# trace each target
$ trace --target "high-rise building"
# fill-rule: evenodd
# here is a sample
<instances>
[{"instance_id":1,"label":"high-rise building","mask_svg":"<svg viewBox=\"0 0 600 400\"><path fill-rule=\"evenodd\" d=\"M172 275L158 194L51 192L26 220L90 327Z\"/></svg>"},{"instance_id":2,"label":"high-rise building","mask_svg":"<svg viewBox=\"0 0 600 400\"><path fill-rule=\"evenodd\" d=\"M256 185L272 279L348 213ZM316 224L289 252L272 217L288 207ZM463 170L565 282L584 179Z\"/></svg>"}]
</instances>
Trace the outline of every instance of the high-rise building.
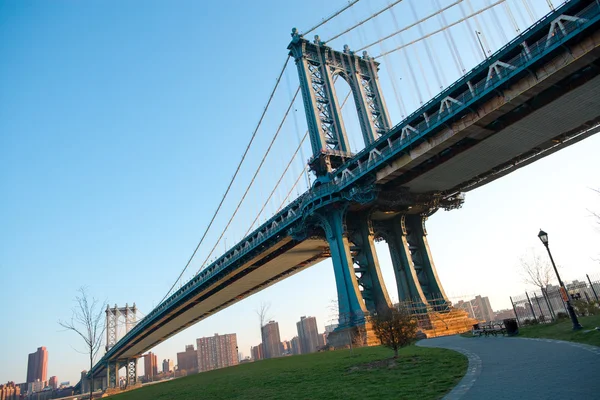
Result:
<instances>
[{"instance_id":1,"label":"high-rise building","mask_svg":"<svg viewBox=\"0 0 600 400\"><path fill-rule=\"evenodd\" d=\"M27 379L26 383L32 383L38 381L43 382L47 380L47 371L48 353L45 347L39 347L35 353L29 354L28 359Z\"/></svg>"},{"instance_id":2,"label":"high-rise building","mask_svg":"<svg viewBox=\"0 0 600 400\"><path fill-rule=\"evenodd\" d=\"M151 352L150 352L145 355L144 356L144 366L145 376L146 380L153 380L153 379L158 373L158 369L157 356Z\"/></svg>"},{"instance_id":3,"label":"high-rise building","mask_svg":"<svg viewBox=\"0 0 600 400\"><path fill-rule=\"evenodd\" d=\"M302 354L302 352L300 340L298 336L296 336L292 338L291 343L292 353L293 355L297 355Z\"/></svg>"},{"instance_id":4,"label":"high-rise building","mask_svg":"<svg viewBox=\"0 0 600 400\"><path fill-rule=\"evenodd\" d=\"M262 360L264 357L263 351L263 347L262 343L257 346L252 346L251 349L251 355L253 360L255 361Z\"/></svg>"},{"instance_id":5,"label":"high-rise building","mask_svg":"<svg viewBox=\"0 0 600 400\"><path fill-rule=\"evenodd\" d=\"M280 334L279 330L278 323L274 321L270 321L262 327L262 335L264 355L265 359L273 358L281 356L280 339Z\"/></svg>"},{"instance_id":6,"label":"high-rise building","mask_svg":"<svg viewBox=\"0 0 600 400\"><path fill-rule=\"evenodd\" d=\"M169 359L164 359L162 363L162 372L165 373L171 372L174 370L173 365L173 361Z\"/></svg>"},{"instance_id":7,"label":"high-rise building","mask_svg":"<svg viewBox=\"0 0 600 400\"><path fill-rule=\"evenodd\" d=\"M302 316L299 322L297 322L297 326L298 336L300 340L300 346L302 354L306 354L316 352L319 345L318 338L318 332L317 325L315 317L308 317Z\"/></svg>"},{"instance_id":8,"label":"high-rise building","mask_svg":"<svg viewBox=\"0 0 600 400\"><path fill-rule=\"evenodd\" d=\"M11 381L4 385L0 385L0 400L10 400L17 399L21 398L20 394L21 394L20 386Z\"/></svg>"},{"instance_id":9,"label":"high-rise building","mask_svg":"<svg viewBox=\"0 0 600 400\"><path fill-rule=\"evenodd\" d=\"M222 368L238 364L237 343L237 339L236 334L230 334L220 335L216 334L211 337L205 337L197 339L198 367L199 371L207 371L215 369Z\"/></svg>"},{"instance_id":10,"label":"high-rise building","mask_svg":"<svg viewBox=\"0 0 600 400\"><path fill-rule=\"evenodd\" d=\"M326 344L327 334L325 333L320 333L317 335L318 341L318 347L324 347Z\"/></svg>"},{"instance_id":11,"label":"high-rise building","mask_svg":"<svg viewBox=\"0 0 600 400\"><path fill-rule=\"evenodd\" d=\"M185 352L181 352L177 353L177 366L179 371L184 370L188 372L198 372L198 360L197 353L193 345L186 345Z\"/></svg>"},{"instance_id":12,"label":"high-rise building","mask_svg":"<svg viewBox=\"0 0 600 400\"><path fill-rule=\"evenodd\" d=\"M482 297L478 294L475 298L467 301L458 301L455 305L456 308L460 308L464 310L468 313L470 317L476 319L480 321L485 321L489 322L494 320L495 316L494 312L491 307L488 297Z\"/></svg>"},{"instance_id":13,"label":"high-rise building","mask_svg":"<svg viewBox=\"0 0 600 400\"><path fill-rule=\"evenodd\" d=\"M57 389L59 386L58 382L58 378L55 376L51 376L49 380L48 386L52 387L53 389Z\"/></svg>"}]
</instances>

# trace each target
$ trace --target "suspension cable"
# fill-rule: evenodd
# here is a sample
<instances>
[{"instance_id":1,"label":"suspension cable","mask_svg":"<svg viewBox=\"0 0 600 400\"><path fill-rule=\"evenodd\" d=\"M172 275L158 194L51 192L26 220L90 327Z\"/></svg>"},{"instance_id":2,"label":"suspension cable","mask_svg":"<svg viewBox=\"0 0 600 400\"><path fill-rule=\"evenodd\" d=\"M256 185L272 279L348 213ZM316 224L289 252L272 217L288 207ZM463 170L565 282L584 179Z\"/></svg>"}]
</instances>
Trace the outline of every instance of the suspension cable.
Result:
<instances>
[{"instance_id":1,"label":"suspension cable","mask_svg":"<svg viewBox=\"0 0 600 400\"><path fill-rule=\"evenodd\" d=\"M345 6L330 16L324 19L319 23L306 31L302 34L307 34L313 31L319 27L325 24L334 18L353 6L361 0L354 0L352 1L351 1Z\"/></svg>"},{"instance_id":2,"label":"suspension cable","mask_svg":"<svg viewBox=\"0 0 600 400\"><path fill-rule=\"evenodd\" d=\"M290 56L288 55L282 68L276 80L275 86L272 90L270 95L257 124L252 134L249 142L236 169L234 174L229 183L226 190L219 203L208 225L205 229L201 238L185 266L169 290L158 304L163 302L168 297L179 281L189 266L207 235L217 216L239 172L260 127L262 123L283 75L287 67Z\"/></svg>"},{"instance_id":3,"label":"suspension cable","mask_svg":"<svg viewBox=\"0 0 600 400\"><path fill-rule=\"evenodd\" d=\"M439 14L460 3L465 0L458 0L439 10L422 18L421 19L402 28L386 36L357 50L357 52L363 50L379 43L386 40L419 24Z\"/></svg>"},{"instance_id":4,"label":"suspension cable","mask_svg":"<svg viewBox=\"0 0 600 400\"><path fill-rule=\"evenodd\" d=\"M221 233L215 244L201 265L197 273L200 272L214 251L220 242L231 223L239 210L242 204L254 182L260 171L272 147L276 140L287 117L300 90L300 86L296 91L293 99L286 111L283 118L260 163L251 180L238 204L229 220L227 224Z\"/></svg>"},{"instance_id":5,"label":"suspension cable","mask_svg":"<svg viewBox=\"0 0 600 400\"><path fill-rule=\"evenodd\" d=\"M332 37L325 42L329 42L332 41L349 32L365 23L381 14L394 6L404 0L396 0L391 4L376 12L365 19L360 21L354 25L340 33Z\"/></svg>"},{"instance_id":6,"label":"suspension cable","mask_svg":"<svg viewBox=\"0 0 600 400\"><path fill-rule=\"evenodd\" d=\"M507 0L499 0L466 16L441 28L421 37L411 41L401 46L395 48L384 53L381 53L373 58L378 58L406 47L430 37L462 22L469 18L473 17L495 6L505 2Z\"/></svg>"},{"instance_id":7,"label":"suspension cable","mask_svg":"<svg viewBox=\"0 0 600 400\"><path fill-rule=\"evenodd\" d=\"M263 212L281 182L286 174L288 170L294 161L296 156L299 152L305 140L308 136L308 130L305 134L299 144L278 180L270 194L253 221L243 236L246 237L253 227Z\"/></svg>"}]
</instances>

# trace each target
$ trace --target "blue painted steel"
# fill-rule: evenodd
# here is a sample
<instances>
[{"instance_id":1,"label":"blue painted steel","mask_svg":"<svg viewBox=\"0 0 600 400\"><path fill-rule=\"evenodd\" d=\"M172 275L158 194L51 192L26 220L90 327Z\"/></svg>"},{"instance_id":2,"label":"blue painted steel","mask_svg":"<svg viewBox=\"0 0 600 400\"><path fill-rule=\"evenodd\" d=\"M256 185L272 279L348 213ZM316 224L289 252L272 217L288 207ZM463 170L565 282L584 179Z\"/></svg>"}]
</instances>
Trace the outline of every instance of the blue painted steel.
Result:
<instances>
[{"instance_id":1,"label":"blue painted steel","mask_svg":"<svg viewBox=\"0 0 600 400\"><path fill-rule=\"evenodd\" d=\"M318 213L320 224L324 230L329 244L331 257L333 265L338 297L339 321L339 326L354 326L364 324L365 318L367 311L354 276L353 261L347 236L346 236L344 219L346 211L345 207L329 208Z\"/></svg>"},{"instance_id":2,"label":"blue painted steel","mask_svg":"<svg viewBox=\"0 0 600 400\"><path fill-rule=\"evenodd\" d=\"M254 231L251 235L210 265L153 310L114 346L105 355L94 367L93 371L104 367L107 361L117 357L123 348L172 308L184 303L198 293L211 279L219 279L222 273L235 269L240 260L260 250L268 242L273 243L286 236L289 229L303 221L303 216L310 215L320 208L341 201L343 192L362 178L378 170L391 160L426 138L452 119L469 109L503 86L515 76L519 76L528 69L533 67L577 36L600 21L600 7L595 1L576 16L586 18L578 23L566 24L568 31L566 35L558 34L551 38L549 46L545 47L546 37L530 46L531 57L519 56L514 60L509 60L516 68L505 73L502 77L495 77L486 88L483 82L476 83L473 94L467 90L455 98L461 102L462 106L453 106L443 112L439 119L429 121L429 125L422 121L414 127L419 129L419 134L401 139L402 128L415 123L422 117L422 113L430 109L448 95L452 94L471 79L485 73L493 63L515 50L526 39L549 28L551 21L583 2L574 0L550 13L466 75L399 124L388 133L360 152L352 159L336 170L332 181L309 190ZM367 163L369 153L374 149L381 149L381 157L372 163ZM349 310L357 310L356 306L348 305ZM252 239L251 245L247 246L248 238ZM353 173L343 172L347 169ZM278 225L273 228L274 221Z\"/></svg>"}]
</instances>

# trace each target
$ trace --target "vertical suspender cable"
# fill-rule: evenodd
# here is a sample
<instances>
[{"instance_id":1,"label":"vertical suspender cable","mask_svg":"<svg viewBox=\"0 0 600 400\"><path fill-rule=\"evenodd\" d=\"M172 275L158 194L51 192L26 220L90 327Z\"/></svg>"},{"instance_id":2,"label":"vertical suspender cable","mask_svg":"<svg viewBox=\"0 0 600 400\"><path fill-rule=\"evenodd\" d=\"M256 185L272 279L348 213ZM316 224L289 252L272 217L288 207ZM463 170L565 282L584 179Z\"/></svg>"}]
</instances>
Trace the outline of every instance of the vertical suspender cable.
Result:
<instances>
[{"instance_id":1,"label":"vertical suspender cable","mask_svg":"<svg viewBox=\"0 0 600 400\"><path fill-rule=\"evenodd\" d=\"M466 71L462 60L453 37L451 31L447 30L444 30L444 34L449 48L450 48L458 73L459 77L463 75ZM438 18L441 27L447 25L447 21L444 14L440 13ZM441 9L441 5L439 1L440 0L436 0L437 7Z\"/></svg>"},{"instance_id":2,"label":"vertical suspender cable","mask_svg":"<svg viewBox=\"0 0 600 400\"><path fill-rule=\"evenodd\" d=\"M483 34L481 26L477 17L478 16L474 16L475 24L480 36L482 41L485 46L485 58L487 58L487 54L489 53L489 47L487 43L487 41L484 35ZM464 9L462 3L460 7L464 17L467 15ZM478 43L479 39L477 37L477 33L475 33L474 36L475 43ZM472 8L468 2L470 0L466 0L467 4L472 11ZM469 21L467 18L467 22Z\"/></svg>"},{"instance_id":3,"label":"vertical suspender cable","mask_svg":"<svg viewBox=\"0 0 600 400\"><path fill-rule=\"evenodd\" d=\"M407 51L403 51L404 55L404 59L405 59L409 68L409 72L411 76L412 83L415 90L410 92L415 93L418 99L419 104L423 105L423 98L419 87L416 78L412 65L411 59L409 56ZM399 25L395 14L393 9L390 9L390 13L394 22L395 28L399 31ZM396 36L400 42L403 47L404 41L401 35Z\"/></svg>"},{"instance_id":4,"label":"vertical suspender cable","mask_svg":"<svg viewBox=\"0 0 600 400\"><path fill-rule=\"evenodd\" d=\"M505 2L504 5L505 11L512 23L516 33L520 33L520 29L514 16L511 10L508 2Z\"/></svg>"},{"instance_id":5,"label":"vertical suspender cable","mask_svg":"<svg viewBox=\"0 0 600 400\"><path fill-rule=\"evenodd\" d=\"M532 25L535 21L536 20L534 15L530 7L529 2L528 0L523 0L523 3L528 14L530 18L530 22Z\"/></svg>"},{"instance_id":6,"label":"vertical suspender cable","mask_svg":"<svg viewBox=\"0 0 600 400\"><path fill-rule=\"evenodd\" d=\"M437 85L439 89L443 89L444 84L441 80L445 81L443 70L438 72L439 62L437 55L434 57L428 44L428 41L424 38L423 42L429 61L431 69L433 70ZM419 19L414 6L413 2L409 2L410 7L413 15L417 21ZM422 27L419 23L417 26L419 32L421 36L425 35ZM442 76L442 80L440 77L440 72L441 72ZM433 97L433 94L430 94L430 97ZM424 73L425 80L426 78Z\"/></svg>"},{"instance_id":7,"label":"vertical suspender cable","mask_svg":"<svg viewBox=\"0 0 600 400\"><path fill-rule=\"evenodd\" d=\"M503 29L496 12L495 8L491 8L491 13L492 19L500 36L502 37L502 42L500 46L498 46L498 48L503 47L501 46L508 42L508 38L507 38L505 30ZM491 2L490 0L486 0L486 5L490 6Z\"/></svg>"}]
</instances>

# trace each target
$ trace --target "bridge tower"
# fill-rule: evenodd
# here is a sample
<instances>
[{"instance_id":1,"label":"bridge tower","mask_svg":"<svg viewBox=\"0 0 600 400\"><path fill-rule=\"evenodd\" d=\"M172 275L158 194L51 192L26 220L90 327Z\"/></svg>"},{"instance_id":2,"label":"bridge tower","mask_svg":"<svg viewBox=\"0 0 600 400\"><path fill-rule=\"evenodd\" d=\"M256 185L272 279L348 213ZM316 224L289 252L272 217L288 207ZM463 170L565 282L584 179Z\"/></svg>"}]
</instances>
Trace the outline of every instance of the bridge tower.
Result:
<instances>
[{"instance_id":1,"label":"bridge tower","mask_svg":"<svg viewBox=\"0 0 600 400\"><path fill-rule=\"evenodd\" d=\"M106 307L106 351L108 351L117 343L120 338L119 332L123 330L118 328L124 325L124 336L137 324L137 308L135 303L131 307L126 304L123 308L116 305L112 308ZM118 371L121 367L126 367L126 383L127 387L137 384L137 359L127 359L108 363L106 371L107 371L106 383L109 389L118 389L119 379Z\"/></svg>"},{"instance_id":2,"label":"bridge tower","mask_svg":"<svg viewBox=\"0 0 600 400\"><path fill-rule=\"evenodd\" d=\"M307 41L294 27L292 34L292 41L288 47L290 54L295 60L297 66L305 109L313 155L310 161L310 167L318 177L325 176L352 156L349 145L333 81L339 77L345 80L350 86L356 106L365 145L370 144L391 128L388 113L378 80L378 64L364 51L362 57L357 56L346 45L343 52L335 51L328 47L316 36L314 42Z\"/></svg>"},{"instance_id":3,"label":"bridge tower","mask_svg":"<svg viewBox=\"0 0 600 400\"><path fill-rule=\"evenodd\" d=\"M375 237L387 240L392 258L400 301L410 301L422 308L440 311L448 309L448 302L436 272L427 242L425 225L426 215L432 211L432 199L409 199L410 208L405 203L382 206L378 198L379 187L368 180L354 185L342 195L341 200L312 214L305 223L312 226L302 228L307 232L316 226L322 230L328 243L335 273L339 311L339 327L362 327L368 343L369 329L367 316L392 305L381 274L374 243ZM297 67L313 154L308 164L321 183L331 182L334 170L352 157L334 85L334 79L342 78L349 84L355 103L364 142L368 146L390 130L391 126L387 109L378 78L379 64L365 52L359 57L346 46L342 52L333 50L316 36L313 42L307 40L293 28L291 42L288 47Z\"/></svg>"}]
</instances>

